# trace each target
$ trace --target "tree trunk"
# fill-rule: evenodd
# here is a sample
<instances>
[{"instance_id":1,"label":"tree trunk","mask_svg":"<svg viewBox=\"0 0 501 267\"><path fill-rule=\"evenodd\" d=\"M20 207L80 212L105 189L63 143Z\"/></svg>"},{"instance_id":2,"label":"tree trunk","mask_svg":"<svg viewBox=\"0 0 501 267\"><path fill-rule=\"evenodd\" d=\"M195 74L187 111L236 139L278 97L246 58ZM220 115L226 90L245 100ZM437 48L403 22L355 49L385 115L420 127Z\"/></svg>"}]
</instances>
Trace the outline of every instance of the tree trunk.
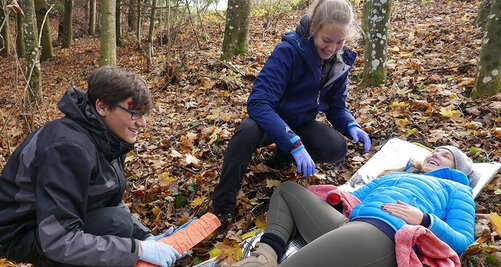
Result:
<instances>
[{"instance_id":1,"label":"tree trunk","mask_svg":"<svg viewBox=\"0 0 501 267\"><path fill-rule=\"evenodd\" d=\"M221 59L228 59L236 55L242 54L246 52L248 47L248 39L250 16L250 0L228 0L224 38L222 48L222 54Z\"/></svg>"},{"instance_id":2,"label":"tree trunk","mask_svg":"<svg viewBox=\"0 0 501 267\"><path fill-rule=\"evenodd\" d=\"M39 52L38 31L37 27L34 0L21 0L19 3L24 13L24 16L22 21L25 32L24 39L24 43L26 50L26 74L28 82L27 87L27 99L30 104L37 104L41 102L41 93L40 89L41 85L41 71L39 57Z\"/></svg>"},{"instance_id":3,"label":"tree trunk","mask_svg":"<svg viewBox=\"0 0 501 267\"><path fill-rule=\"evenodd\" d=\"M90 36L94 36L95 35L96 17L96 0L90 0L89 7L89 27L88 32Z\"/></svg>"},{"instance_id":4,"label":"tree trunk","mask_svg":"<svg viewBox=\"0 0 501 267\"><path fill-rule=\"evenodd\" d=\"M156 0L152 0L151 6L150 21L148 37L148 43L147 62L147 72L151 71L152 60L151 59L153 52L153 38L155 21L156 5Z\"/></svg>"},{"instance_id":5,"label":"tree trunk","mask_svg":"<svg viewBox=\"0 0 501 267\"><path fill-rule=\"evenodd\" d=\"M18 57L24 57L25 55L24 37L23 22L23 17L21 14L17 14L16 17L16 52Z\"/></svg>"},{"instance_id":6,"label":"tree trunk","mask_svg":"<svg viewBox=\"0 0 501 267\"><path fill-rule=\"evenodd\" d=\"M362 14L362 18L361 29L363 33L363 40L365 44L366 35L368 31L368 21L370 8L372 0L365 0L364 2Z\"/></svg>"},{"instance_id":7,"label":"tree trunk","mask_svg":"<svg viewBox=\"0 0 501 267\"><path fill-rule=\"evenodd\" d=\"M0 56L3 57L7 57L11 54L10 47L10 43L9 18L9 14L10 12L6 9L4 8L3 4L5 4L4 2L0 2L0 29L1 27L0 36Z\"/></svg>"},{"instance_id":8,"label":"tree trunk","mask_svg":"<svg viewBox=\"0 0 501 267\"><path fill-rule=\"evenodd\" d=\"M480 52L480 56L475 88L471 93L471 97L474 99L484 95L493 95L501 92L501 14L501 0L493 0L492 3L488 18Z\"/></svg>"},{"instance_id":9,"label":"tree trunk","mask_svg":"<svg viewBox=\"0 0 501 267\"><path fill-rule=\"evenodd\" d=\"M116 0L116 4L115 23L116 41L116 45L118 46L122 46L121 27L121 0Z\"/></svg>"},{"instance_id":10,"label":"tree trunk","mask_svg":"<svg viewBox=\"0 0 501 267\"><path fill-rule=\"evenodd\" d=\"M41 61L44 61L54 56L52 43L50 31L49 19L48 14L46 18L46 13L48 12L48 8L46 0L35 0L35 7L36 13L38 30L40 28L42 32L41 41L42 48Z\"/></svg>"},{"instance_id":11,"label":"tree trunk","mask_svg":"<svg viewBox=\"0 0 501 267\"><path fill-rule=\"evenodd\" d=\"M365 53L364 70L362 86L365 87L377 86L385 82L386 76L386 67L388 31L390 21L392 0L367 0L366 4L370 4L369 9L366 13L367 29L365 41Z\"/></svg>"},{"instance_id":12,"label":"tree trunk","mask_svg":"<svg viewBox=\"0 0 501 267\"><path fill-rule=\"evenodd\" d=\"M473 23L474 26L481 26L485 24L487 20L489 14L490 8L491 10L492 2L494 0L482 0L479 8L477 13L477 17L475 19Z\"/></svg>"},{"instance_id":13,"label":"tree trunk","mask_svg":"<svg viewBox=\"0 0 501 267\"><path fill-rule=\"evenodd\" d=\"M73 0L65 0L64 3L64 8L63 29L62 48L68 48L71 46L73 34L72 29L72 21L73 13L72 15L73 4Z\"/></svg>"},{"instance_id":14,"label":"tree trunk","mask_svg":"<svg viewBox=\"0 0 501 267\"><path fill-rule=\"evenodd\" d=\"M136 1L134 0L129 0L128 3L128 13L127 20L130 31L136 31L137 29L137 8Z\"/></svg>"},{"instance_id":15,"label":"tree trunk","mask_svg":"<svg viewBox=\"0 0 501 267\"><path fill-rule=\"evenodd\" d=\"M151 6L150 21L148 37L148 43L152 44L153 43L154 29L155 25L156 9L157 11L156 5L157 1L156 0L152 0Z\"/></svg>"},{"instance_id":16,"label":"tree trunk","mask_svg":"<svg viewBox=\"0 0 501 267\"><path fill-rule=\"evenodd\" d=\"M141 50L141 26L142 22L141 11L141 0L137 0L137 7L136 5L137 13L137 28L136 35L138 43L138 49Z\"/></svg>"},{"instance_id":17,"label":"tree trunk","mask_svg":"<svg viewBox=\"0 0 501 267\"><path fill-rule=\"evenodd\" d=\"M109 0L105 1L101 1L100 7L101 21L101 34L100 41L101 39L100 55L99 66L106 66L104 65L116 66L116 45L115 20L116 4L114 0Z\"/></svg>"}]
</instances>

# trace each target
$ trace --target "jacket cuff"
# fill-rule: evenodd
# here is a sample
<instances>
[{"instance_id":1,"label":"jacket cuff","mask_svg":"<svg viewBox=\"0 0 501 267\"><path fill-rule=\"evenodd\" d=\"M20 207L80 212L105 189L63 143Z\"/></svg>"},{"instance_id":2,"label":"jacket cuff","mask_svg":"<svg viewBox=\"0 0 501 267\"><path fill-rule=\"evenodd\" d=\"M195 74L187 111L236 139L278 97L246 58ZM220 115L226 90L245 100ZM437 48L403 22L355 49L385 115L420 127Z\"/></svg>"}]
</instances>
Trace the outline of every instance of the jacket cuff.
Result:
<instances>
[{"instance_id":1,"label":"jacket cuff","mask_svg":"<svg viewBox=\"0 0 501 267\"><path fill-rule=\"evenodd\" d=\"M348 132L352 127L356 127L354 126L361 128L361 126L356 122L351 122L353 123L349 123L348 126Z\"/></svg>"},{"instance_id":2,"label":"jacket cuff","mask_svg":"<svg viewBox=\"0 0 501 267\"><path fill-rule=\"evenodd\" d=\"M295 136L294 138L290 139L290 142L293 143L291 147L290 147L288 151L293 155L294 154L304 148L304 146L301 141L299 137L300 136Z\"/></svg>"},{"instance_id":3,"label":"jacket cuff","mask_svg":"<svg viewBox=\"0 0 501 267\"><path fill-rule=\"evenodd\" d=\"M431 222L431 220L429 214L425 213L423 214L423 218L420 224L420 225L425 227L428 228Z\"/></svg>"}]
</instances>

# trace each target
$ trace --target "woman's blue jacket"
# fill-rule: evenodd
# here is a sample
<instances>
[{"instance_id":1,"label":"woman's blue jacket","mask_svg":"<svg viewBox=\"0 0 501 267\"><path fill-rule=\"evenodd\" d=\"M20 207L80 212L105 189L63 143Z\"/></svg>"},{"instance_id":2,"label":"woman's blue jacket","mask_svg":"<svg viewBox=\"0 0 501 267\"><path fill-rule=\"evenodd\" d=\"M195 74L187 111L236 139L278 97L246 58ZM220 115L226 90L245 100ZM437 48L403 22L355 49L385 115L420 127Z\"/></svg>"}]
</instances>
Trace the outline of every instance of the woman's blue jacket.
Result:
<instances>
[{"instance_id":1,"label":"woman's blue jacket","mask_svg":"<svg viewBox=\"0 0 501 267\"><path fill-rule=\"evenodd\" d=\"M370 218L382 220L397 231L407 222L384 211L381 206L388 203L395 203L399 200L408 204L415 206L423 212L429 214L431 221L428 228L440 239L446 243L460 255L474 240L474 227L475 205L467 176L456 170L443 168L424 174L420 174L404 172L391 173L376 179L352 193L362 202L355 207L350 215L350 221L359 218Z\"/></svg>"},{"instance_id":2,"label":"woman's blue jacket","mask_svg":"<svg viewBox=\"0 0 501 267\"><path fill-rule=\"evenodd\" d=\"M259 124L280 149L286 153L298 137L293 130L305 123L315 119L319 111L325 112L327 118L334 128L347 137L351 137L348 132L348 125L357 123L346 107L348 72L355 60L357 54L344 47L341 53L334 55L342 60L342 68L329 74L329 79L320 90L320 80L322 71L321 62L311 37L302 37L294 31L284 34L282 42L278 44L259 73L247 102L248 115Z\"/></svg>"}]
</instances>

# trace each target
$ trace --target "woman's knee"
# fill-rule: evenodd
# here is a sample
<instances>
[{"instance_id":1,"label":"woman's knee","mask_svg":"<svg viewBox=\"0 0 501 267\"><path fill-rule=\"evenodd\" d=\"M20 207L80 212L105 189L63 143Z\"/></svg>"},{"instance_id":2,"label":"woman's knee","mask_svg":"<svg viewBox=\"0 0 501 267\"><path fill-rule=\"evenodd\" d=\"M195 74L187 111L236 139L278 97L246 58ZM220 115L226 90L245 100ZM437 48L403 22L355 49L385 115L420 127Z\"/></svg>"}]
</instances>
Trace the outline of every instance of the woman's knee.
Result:
<instances>
[{"instance_id":1,"label":"woman's knee","mask_svg":"<svg viewBox=\"0 0 501 267\"><path fill-rule=\"evenodd\" d=\"M346 156L347 152L347 145L344 139L342 140L337 140L332 142L326 143L324 148L320 151L316 151L316 155L317 159L313 159L318 162L331 163L336 163L342 160Z\"/></svg>"},{"instance_id":2,"label":"woman's knee","mask_svg":"<svg viewBox=\"0 0 501 267\"><path fill-rule=\"evenodd\" d=\"M282 183L275 189L274 193L276 192L281 194L284 193L294 193L299 191L300 190L304 190L306 189L302 186L294 182L290 181L285 181L287 182Z\"/></svg>"}]
</instances>

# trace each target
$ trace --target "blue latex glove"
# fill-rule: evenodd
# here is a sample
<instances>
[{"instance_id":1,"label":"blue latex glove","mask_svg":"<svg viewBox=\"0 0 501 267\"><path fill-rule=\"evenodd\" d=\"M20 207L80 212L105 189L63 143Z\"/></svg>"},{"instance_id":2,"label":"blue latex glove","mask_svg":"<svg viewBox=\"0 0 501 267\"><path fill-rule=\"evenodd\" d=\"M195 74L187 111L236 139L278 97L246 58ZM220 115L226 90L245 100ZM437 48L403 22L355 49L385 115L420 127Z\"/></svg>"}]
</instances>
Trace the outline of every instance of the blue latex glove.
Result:
<instances>
[{"instance_id":1,"label":"blue latex glove","mask_svg":"<svg viewBox=\"0 0 501 267\"><path fill-rule=\"evenodd\" d=\"M171 265L175 262L177 257L180 254L173 247L163 243L152 240L146 240L144 241L140 241L140 245L142 249L142 252L139 258L139 260L162 266L163 267L167 267Z\"/></svg>"},{"instance_id":2,"label":"blue latex glove","mask_svg":"<svg viewBox=\"0 0 501 267\"><path fill-rule=\"evenodd\" d=\"M297 164L297 169L298 173L299 173L303 172L303 176L305 177L309 177L315 173L315 164L314 162L306 150L303 145L302 149L296 151L292 154Z\"/></svg>"},{"instance_id":3,"label":"blue latex glove","mask_svg":"<svg viewBox=\"0 0 501 267\"><path fill-rule=\"evenodd\" d=\"M358 143L360 139L364 144L365 153L369 151L371 146L371 142L369 137L368 134L359 127L358 126L354 126L350 128L349 127L349 132L353 139L355 143Z\"/></svg>"},{"instance_id":4,"label":"blue latex glove","mask_svg":"<svg viewBox=\"0 0 501 267\"><path fill-rule=\"evenodd\" d=\"M176 259L180 259L186 256L188 251L186 251L182 253L177 256Z\"/></svg>"},{"instance_id":5,"label":"blue latex glove","mask_svg":"<svg viewBox=\"0 0 501 267\"><path fill-rule=\"evenodd\" d=\"M145 239L146 241L151 240L157 241L162 238L169 236L174 232L174 227L171 226L166 232L160 235L154 236L156 235L151 235L147 238Z\"/></svg>"}]
</instances>

